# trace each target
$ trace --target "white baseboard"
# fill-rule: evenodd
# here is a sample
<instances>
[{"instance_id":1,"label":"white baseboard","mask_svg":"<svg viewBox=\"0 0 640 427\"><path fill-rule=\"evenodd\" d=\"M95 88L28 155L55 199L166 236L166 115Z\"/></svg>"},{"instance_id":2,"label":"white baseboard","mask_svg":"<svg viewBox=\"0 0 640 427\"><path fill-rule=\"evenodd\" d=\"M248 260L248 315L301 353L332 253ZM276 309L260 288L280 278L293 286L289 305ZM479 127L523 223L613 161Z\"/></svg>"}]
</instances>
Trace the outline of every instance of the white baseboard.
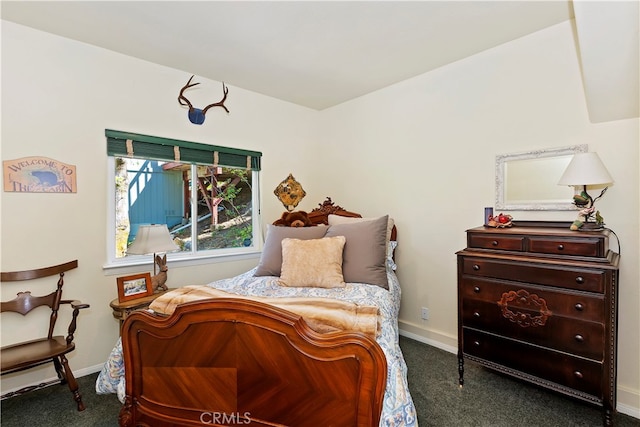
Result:
<instances>
[{"instance_id":1,"label":"white baseboard","mask_svg":"<svg viewBox=\"0 0 640 427\"><path fill-rule=\"evenodd\" d=\"M100 363L100 364L77 370L77 374L76 377L81 377L85 376L101 371L104 365L104 363ZM76 374L76 371L74 371L74 374Z\"/></svg>"},{"instance_id":2,"label":"white baseboard","mask_svg":"<svg viewBox=\"0 0 640 427\"><path fill-rule=\"evenodd\" d=\"M637 408L623 404L617 404L616 408L618 412L635 418L640 420L640 408Z\"/></svg>"},{"instance_id":3,"label":"white baseboard","mask_svg":"<svg viewBox=\"0 0 640 427\"><path fill-rule=\"evenodd\" d=\"M633 403L640 405L640 394L637 390L633 390L623 387L618 386L617 391L617 403L616 408L618 412L628 415L635 418L640 419L640 406L633 406L632 407ZM625 402L633 402L630 404Z\"/></svg>"},{"instance_id":4,"label":"white baseboard","mask_svg":"<svg viewBox=\"0 0 640 427\"><path fill-rule=\"evenodd\" d=\"M426 338L417 334L400 329L399 334L408 338L410 338L416 341L424 343L440 349L446 351L450 353L457 354L457 348L440 342L432 339Z\"/></svg>"}]
</instances>

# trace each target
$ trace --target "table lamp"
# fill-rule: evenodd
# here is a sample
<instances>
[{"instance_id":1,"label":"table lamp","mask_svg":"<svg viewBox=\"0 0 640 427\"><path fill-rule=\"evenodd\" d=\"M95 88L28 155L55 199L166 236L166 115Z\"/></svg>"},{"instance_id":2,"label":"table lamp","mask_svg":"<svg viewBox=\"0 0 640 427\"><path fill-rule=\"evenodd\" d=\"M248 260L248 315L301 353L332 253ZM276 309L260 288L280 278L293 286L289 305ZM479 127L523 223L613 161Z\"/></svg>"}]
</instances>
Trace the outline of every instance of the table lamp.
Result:
<instances>
[{"instance_id":1,"label":"table lamp","mask_svg":"<svg viewBox=\"0 0 640 427\"><path fill-rule=\"evenodd\" d=\"M587 191L587 186L591 185L608 185L614 182L606 168L595 151L575 154L565 170L557 185L565 185L577 187L581 187L581 189L576 188L576 193L574 196L574 204L582 209L580 214L585 216L582 226L578 229L587 231L592 230L598 230L603 228L603 223L598 211L594 222L593 215L595 210L594 205L595 201L602 197L608 188L608 186L605 187L596 198L592 198Z\"/></svg>"},{"instance_id":2,"label":"table lamp","mask_svg":"<svg viewBox=\"0 0 640 427\"><path fill-rule=\"evenodd\" d=\"M171 252L179 249L171 237L166 224L152 224L148 225L140 225L138 231L134 240L127 250L127 254L144 255L153 254L154 276L156 273L156 254L160 252Z\"/></svg>"}]
</instances>

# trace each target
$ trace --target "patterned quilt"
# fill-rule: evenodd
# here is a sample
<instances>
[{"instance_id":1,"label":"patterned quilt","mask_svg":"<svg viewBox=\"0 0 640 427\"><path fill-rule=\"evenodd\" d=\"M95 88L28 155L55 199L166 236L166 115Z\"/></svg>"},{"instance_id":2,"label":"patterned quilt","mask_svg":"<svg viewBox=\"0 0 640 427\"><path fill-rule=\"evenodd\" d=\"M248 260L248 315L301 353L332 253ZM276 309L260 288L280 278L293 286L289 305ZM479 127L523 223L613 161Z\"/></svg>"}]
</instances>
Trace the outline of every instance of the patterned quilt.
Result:
<instances>
[{"instance_id":1,"label":"patterned quilt","mask_svg":"<svg viewBox=\"0 0 640 427\"><path fill-rule=\"evenodd\" d=\"M381 347L387 359L387 386L385 392L380 426L401 426L412 427L418 425L416 411L408 389L406 364L399 345L397 317L399 311L401 290L396 274L391 269L387 269L389 291L375 285L349 283L343 288L291 288L278 285L276 277L253 277L254 269L235 277L210 283L209 286L234 294L269 297L295 297L332 298L365 306L378 306L381 314L380 327L376 340ZM96 380L96 392L100 394L117 393L119 399L123 402L125 393L124 380L124 371L121 343L119 339Z\"/></svg>"}]
</instances>

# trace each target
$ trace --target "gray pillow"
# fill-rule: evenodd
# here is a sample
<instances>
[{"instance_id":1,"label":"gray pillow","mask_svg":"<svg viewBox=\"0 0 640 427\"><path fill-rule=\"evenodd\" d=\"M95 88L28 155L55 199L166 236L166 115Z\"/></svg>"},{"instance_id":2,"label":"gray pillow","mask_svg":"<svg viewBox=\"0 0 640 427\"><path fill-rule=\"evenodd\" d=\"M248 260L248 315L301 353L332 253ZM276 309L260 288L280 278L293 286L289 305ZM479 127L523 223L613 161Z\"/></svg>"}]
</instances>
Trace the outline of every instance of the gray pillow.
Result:
<instances>
[{"instance_id":1,"label":"gray pillow","mask_svg":"<svg viewBox=\"0 0 640 427\"><path fill-rule=\"evenodd\" d=\"M284 238L293 238L302 240L317 239L324 237L328 227L324 225L320 225L311 227L292 227L276 226L269 224L267 230L266 239L261 256L260 261L254 276L280 276L282 263L282 248L281 243Z\"/></svg>"},{"instance_id":2,"label":"gray pillow","mask_svg":"<svg viewBox=\"0 0 640 427\"><path fill-rule=\"evenodd\" d=\"M388 215L373 220L341 224L331 225L325 237L346 236L346 242L343 253L343 275L345 282L373 284L388 289L388 284L386 270L386 242Z\"/></svg>"}]
</instances>

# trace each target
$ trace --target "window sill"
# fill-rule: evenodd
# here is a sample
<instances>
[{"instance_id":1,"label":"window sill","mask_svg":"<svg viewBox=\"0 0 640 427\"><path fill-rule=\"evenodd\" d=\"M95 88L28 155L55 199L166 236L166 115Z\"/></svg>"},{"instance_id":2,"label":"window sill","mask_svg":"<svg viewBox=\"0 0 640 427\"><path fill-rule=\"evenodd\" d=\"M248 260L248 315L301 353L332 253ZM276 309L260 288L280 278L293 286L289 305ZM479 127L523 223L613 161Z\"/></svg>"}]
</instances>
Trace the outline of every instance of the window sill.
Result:
<instances>
[{"instance_id":1,"label":"window sill","mask_svg":"<svg viewBox=\"0 0 640 427\"><path fill-rule=\"evenodd\" d=\"M231 262L252 259L259 259L262 251L256 250L250 251L245 251L241 253L236 253L209 255L192 255L178 254L174 255L170 254L167 255L167 263L172 267L178 268L199 265L218 263ZM102 267L103 271L106 276L114 275L129 274L139 272L141 267L153 270L152 254L144 257L141 256L134 259L107 263Z\"/></svg>"}]
</instances>

